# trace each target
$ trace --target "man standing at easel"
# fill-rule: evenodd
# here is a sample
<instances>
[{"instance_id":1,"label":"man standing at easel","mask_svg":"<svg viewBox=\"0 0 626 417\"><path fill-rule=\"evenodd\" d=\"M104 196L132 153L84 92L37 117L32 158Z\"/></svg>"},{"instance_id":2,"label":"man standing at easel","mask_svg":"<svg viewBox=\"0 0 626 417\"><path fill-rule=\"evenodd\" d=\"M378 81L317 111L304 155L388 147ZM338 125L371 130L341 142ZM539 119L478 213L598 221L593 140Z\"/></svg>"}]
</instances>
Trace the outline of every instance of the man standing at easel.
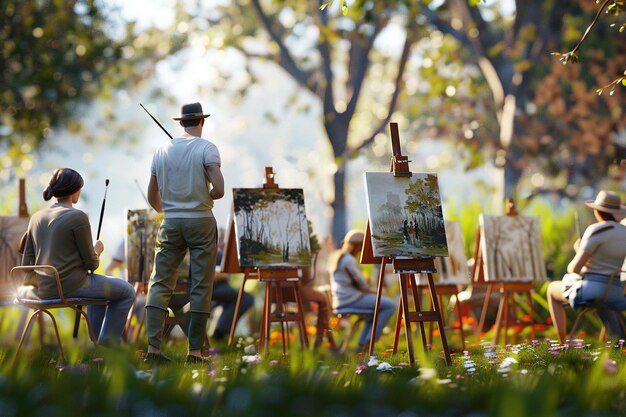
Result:
<instances>
[{"instance_id":1,"label":"man standing at easel","mask_svg":"<svg viewBox=\"0 0 626 417\"><path fill-rule=\"evenodd\" d=\"M148 201L155 210L164 213L164 219L159 229L155 250L155 262L148 293L146 308L146 326L148 338L148 351L143 361L150 363L162 363L170 361L160 350L164 322L169 302L176 284L178 269L188 250L190 255L190 299L189 348L186 363L201 363L207 361L201 354L206 332L206 325L210 311L217 252L217 225L212 213L213 201L224 196L224 182L220 167L221 162L218 148L211 142L201 138L204 121L209 115L204 114L200 103L192 103L181 106L181 116L173 119L179 121L185 132L181 137L176 137L160 146L153 157L148 193Z\"/></svg>"}]
</instances>

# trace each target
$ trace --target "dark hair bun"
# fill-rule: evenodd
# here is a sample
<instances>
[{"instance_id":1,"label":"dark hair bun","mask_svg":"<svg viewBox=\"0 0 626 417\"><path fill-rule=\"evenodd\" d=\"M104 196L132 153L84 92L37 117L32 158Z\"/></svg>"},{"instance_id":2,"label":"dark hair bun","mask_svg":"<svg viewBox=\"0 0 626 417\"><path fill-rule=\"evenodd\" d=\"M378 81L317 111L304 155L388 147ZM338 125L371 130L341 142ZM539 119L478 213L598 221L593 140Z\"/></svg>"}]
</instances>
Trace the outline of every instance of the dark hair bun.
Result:
<instances>
[{"instance_id":1,"label":"dark hair bun","mask_svg":"<svg viewBox=\"0 0 626 417\"><path fill-rule=\"evenodd\" d=\"M47 201L53 197L60 198L69 196L81 189L84 184L83 178L81 176L78 172L70 168L58 168L53 173L48 185L43 192L43 198Z\"/></svg>"}]
</instances>

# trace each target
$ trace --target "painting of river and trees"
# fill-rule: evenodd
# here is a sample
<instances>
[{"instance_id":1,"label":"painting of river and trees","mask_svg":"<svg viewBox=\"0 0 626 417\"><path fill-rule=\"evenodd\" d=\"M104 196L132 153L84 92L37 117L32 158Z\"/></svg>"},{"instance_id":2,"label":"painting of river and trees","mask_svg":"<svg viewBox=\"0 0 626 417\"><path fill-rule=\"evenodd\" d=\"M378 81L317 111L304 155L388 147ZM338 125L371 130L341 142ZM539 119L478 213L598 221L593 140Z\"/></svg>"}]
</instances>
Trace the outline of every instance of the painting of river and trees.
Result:
<instances>
[{"instance_id":1,"label":"painting of river and trees","mask_svg":"<svg viewBox=\"0 0 626 417\"><path fill-rule=\"evenodd\" d=\"M436 257L434 263L437 272L434 276L435 285L466 285L470 284L470 273L467 264L467 260L461 226L458 221L451 221L445 220L445 228L448 252L448 257ZM418 285L427 285L427 280L425 274L420 274L416 277L418 280Z\"/></svg>"},{"instance_id":2,"label":"painting of river and trees","mask_svg":"<svg viewBox=\"0 0 626 417\"><path fill-rule=\"evenodd\" d=\"M305 266L310 265L311 257L309 235L304 202L304 194L302 189L284 189L257 188L253 189L233 189L235 220L235 227L237 238L237 248L240 267L274 267Z\"/></svg>"},{"instance_id":3,"label":"painting of river and trees","mask_svg":"<svg viewBox=\"0 0 626 417\"><path fill-rule=\"evenodd\" d=\"M484 273L484 281L537 281L542 282L547 280L544 261L542 253L542 245L539 218L534 216L514 215L516 216L502 215L498 216L480 214L479 223L481 237L480 248L485 266Z\"/></svg>"},{"instance_id":4,"label":"painting of river and trees","mask_svg":"<svg viewBox=\"0 0 626 417\"><path fill-rule=\"evenodd\" d=\"M390 173L364 173L368 207L368 211L374 256L419 258L428 257L439 257L448 255L445 228L437 177L435 174L419 173L413 173L411 177L395 177Z\"/></svg>"}]
</instances>

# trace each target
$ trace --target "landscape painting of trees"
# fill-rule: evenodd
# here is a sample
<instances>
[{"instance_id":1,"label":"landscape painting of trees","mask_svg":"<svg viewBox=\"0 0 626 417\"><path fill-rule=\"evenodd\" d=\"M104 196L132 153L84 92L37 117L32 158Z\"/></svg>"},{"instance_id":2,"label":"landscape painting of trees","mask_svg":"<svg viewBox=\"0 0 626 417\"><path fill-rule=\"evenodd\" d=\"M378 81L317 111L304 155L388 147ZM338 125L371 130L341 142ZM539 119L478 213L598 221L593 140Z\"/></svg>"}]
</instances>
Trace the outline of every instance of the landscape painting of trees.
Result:
<instances>
[{"instance_id":1,"label":"landscape painting of trees","mask_svg":"<svg viewBox=\"0 0 626 417\"><path fill-rule=\"evenodd\" d=\"M9 281L10 271L13 267L21 264L21 255L18 251L20 240L23 234L28 230L29 217L5 216L0 216L0 300L14 299L15 288L21 283L14 283Z\"/></svg>"},{"instance_id":2,"label":"landscape painting of trees","mask_svg":"<svg viewBox=\"0 0 626 417\"><path fill-rule=\"evenodd\" d=\"M368 207L368 211L374 256L397 257L439 257L448 255L445 227L437 178L436 174L413 173L411 177L395 177L390 173L364 173Z\"/></svg>"},{"instance_id":3,"label":"landscape painting of trees","mask_svg":"<svg viewBox=\"0 0 626 417\"><path fill-rule=\"evenodd\" d=\"M448 257L436 257L434 263L437 273L433 275L436 284L443 285L466 285L470 283L470 275L467 263L461 226L459 222L444 220L448 252ZM427 285L427 281L423 274L418 275L418 285Z\"/></svg>"},{"instance_id":4,"label":"landscape painting of trees","mask_svg":"<svg viewBox=\"0 0 626 417\"><path fill-rule=\"evenodd\" d=\"M159 227L162 220L162 215L150 210L144 209L137 209L133 210L129 209L127 212L127 231L125 243L127 276L129 282L141 282L146 283L149 281L152 268L154 262L155 244Z\"/></svg>"},{"instance_id":5,"label":"landscape painting of trees","mask_svg":"<svg viewBox=\"0 0 626 417\"><path fill-rule=\"evenodd\" d=\"M310 265L311 259L310 242L304 202L304 194L302 189L272 189L266 188L244 189L233 189L233 194L238 255L240 267L268 267L305 266Z\"/></svg>"},{"instance_id":6,"label":"landscape painting of trees","mask_svg":"<svg viewBox=\"0 0 626 417\"><path fill-rule=\"evenodd\" d=\"M534 216L514 215L515 216L506 215L498 216L480 214L479 223L481 237L480 248L483 257L485 281L535 281L542 282L547 279L542 251L542 245L539 218Z\"/></svg>"}]
</instances>

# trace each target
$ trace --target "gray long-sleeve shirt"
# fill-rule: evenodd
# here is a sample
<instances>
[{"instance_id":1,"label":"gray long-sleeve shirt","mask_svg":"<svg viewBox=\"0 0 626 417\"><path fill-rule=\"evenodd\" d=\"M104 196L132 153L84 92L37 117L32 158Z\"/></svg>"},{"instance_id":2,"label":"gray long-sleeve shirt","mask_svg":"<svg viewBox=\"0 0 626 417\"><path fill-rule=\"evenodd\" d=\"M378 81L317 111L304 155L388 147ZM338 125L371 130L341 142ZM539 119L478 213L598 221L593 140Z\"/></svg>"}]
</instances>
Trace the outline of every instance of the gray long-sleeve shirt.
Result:
<instances>
[{"instance_id":1,"label":"gray long-sleeve shirt","mask_svg":"<svg viewBox=\"0 0 626 417\"><path fill-rule=\"evenodd\" d=\"M90 226L86 213L74 208L61 205L57 203L36 213L31 217L23 256L22 265L52 265L59 271L63 292L68 293L81 287L85 281L87 273L96 269L99 264L99 259L94 250ZM38 273L36 294L41 298L53 298L58 296L56 285L54 277Z\"/></svg>"}]
</instances>

